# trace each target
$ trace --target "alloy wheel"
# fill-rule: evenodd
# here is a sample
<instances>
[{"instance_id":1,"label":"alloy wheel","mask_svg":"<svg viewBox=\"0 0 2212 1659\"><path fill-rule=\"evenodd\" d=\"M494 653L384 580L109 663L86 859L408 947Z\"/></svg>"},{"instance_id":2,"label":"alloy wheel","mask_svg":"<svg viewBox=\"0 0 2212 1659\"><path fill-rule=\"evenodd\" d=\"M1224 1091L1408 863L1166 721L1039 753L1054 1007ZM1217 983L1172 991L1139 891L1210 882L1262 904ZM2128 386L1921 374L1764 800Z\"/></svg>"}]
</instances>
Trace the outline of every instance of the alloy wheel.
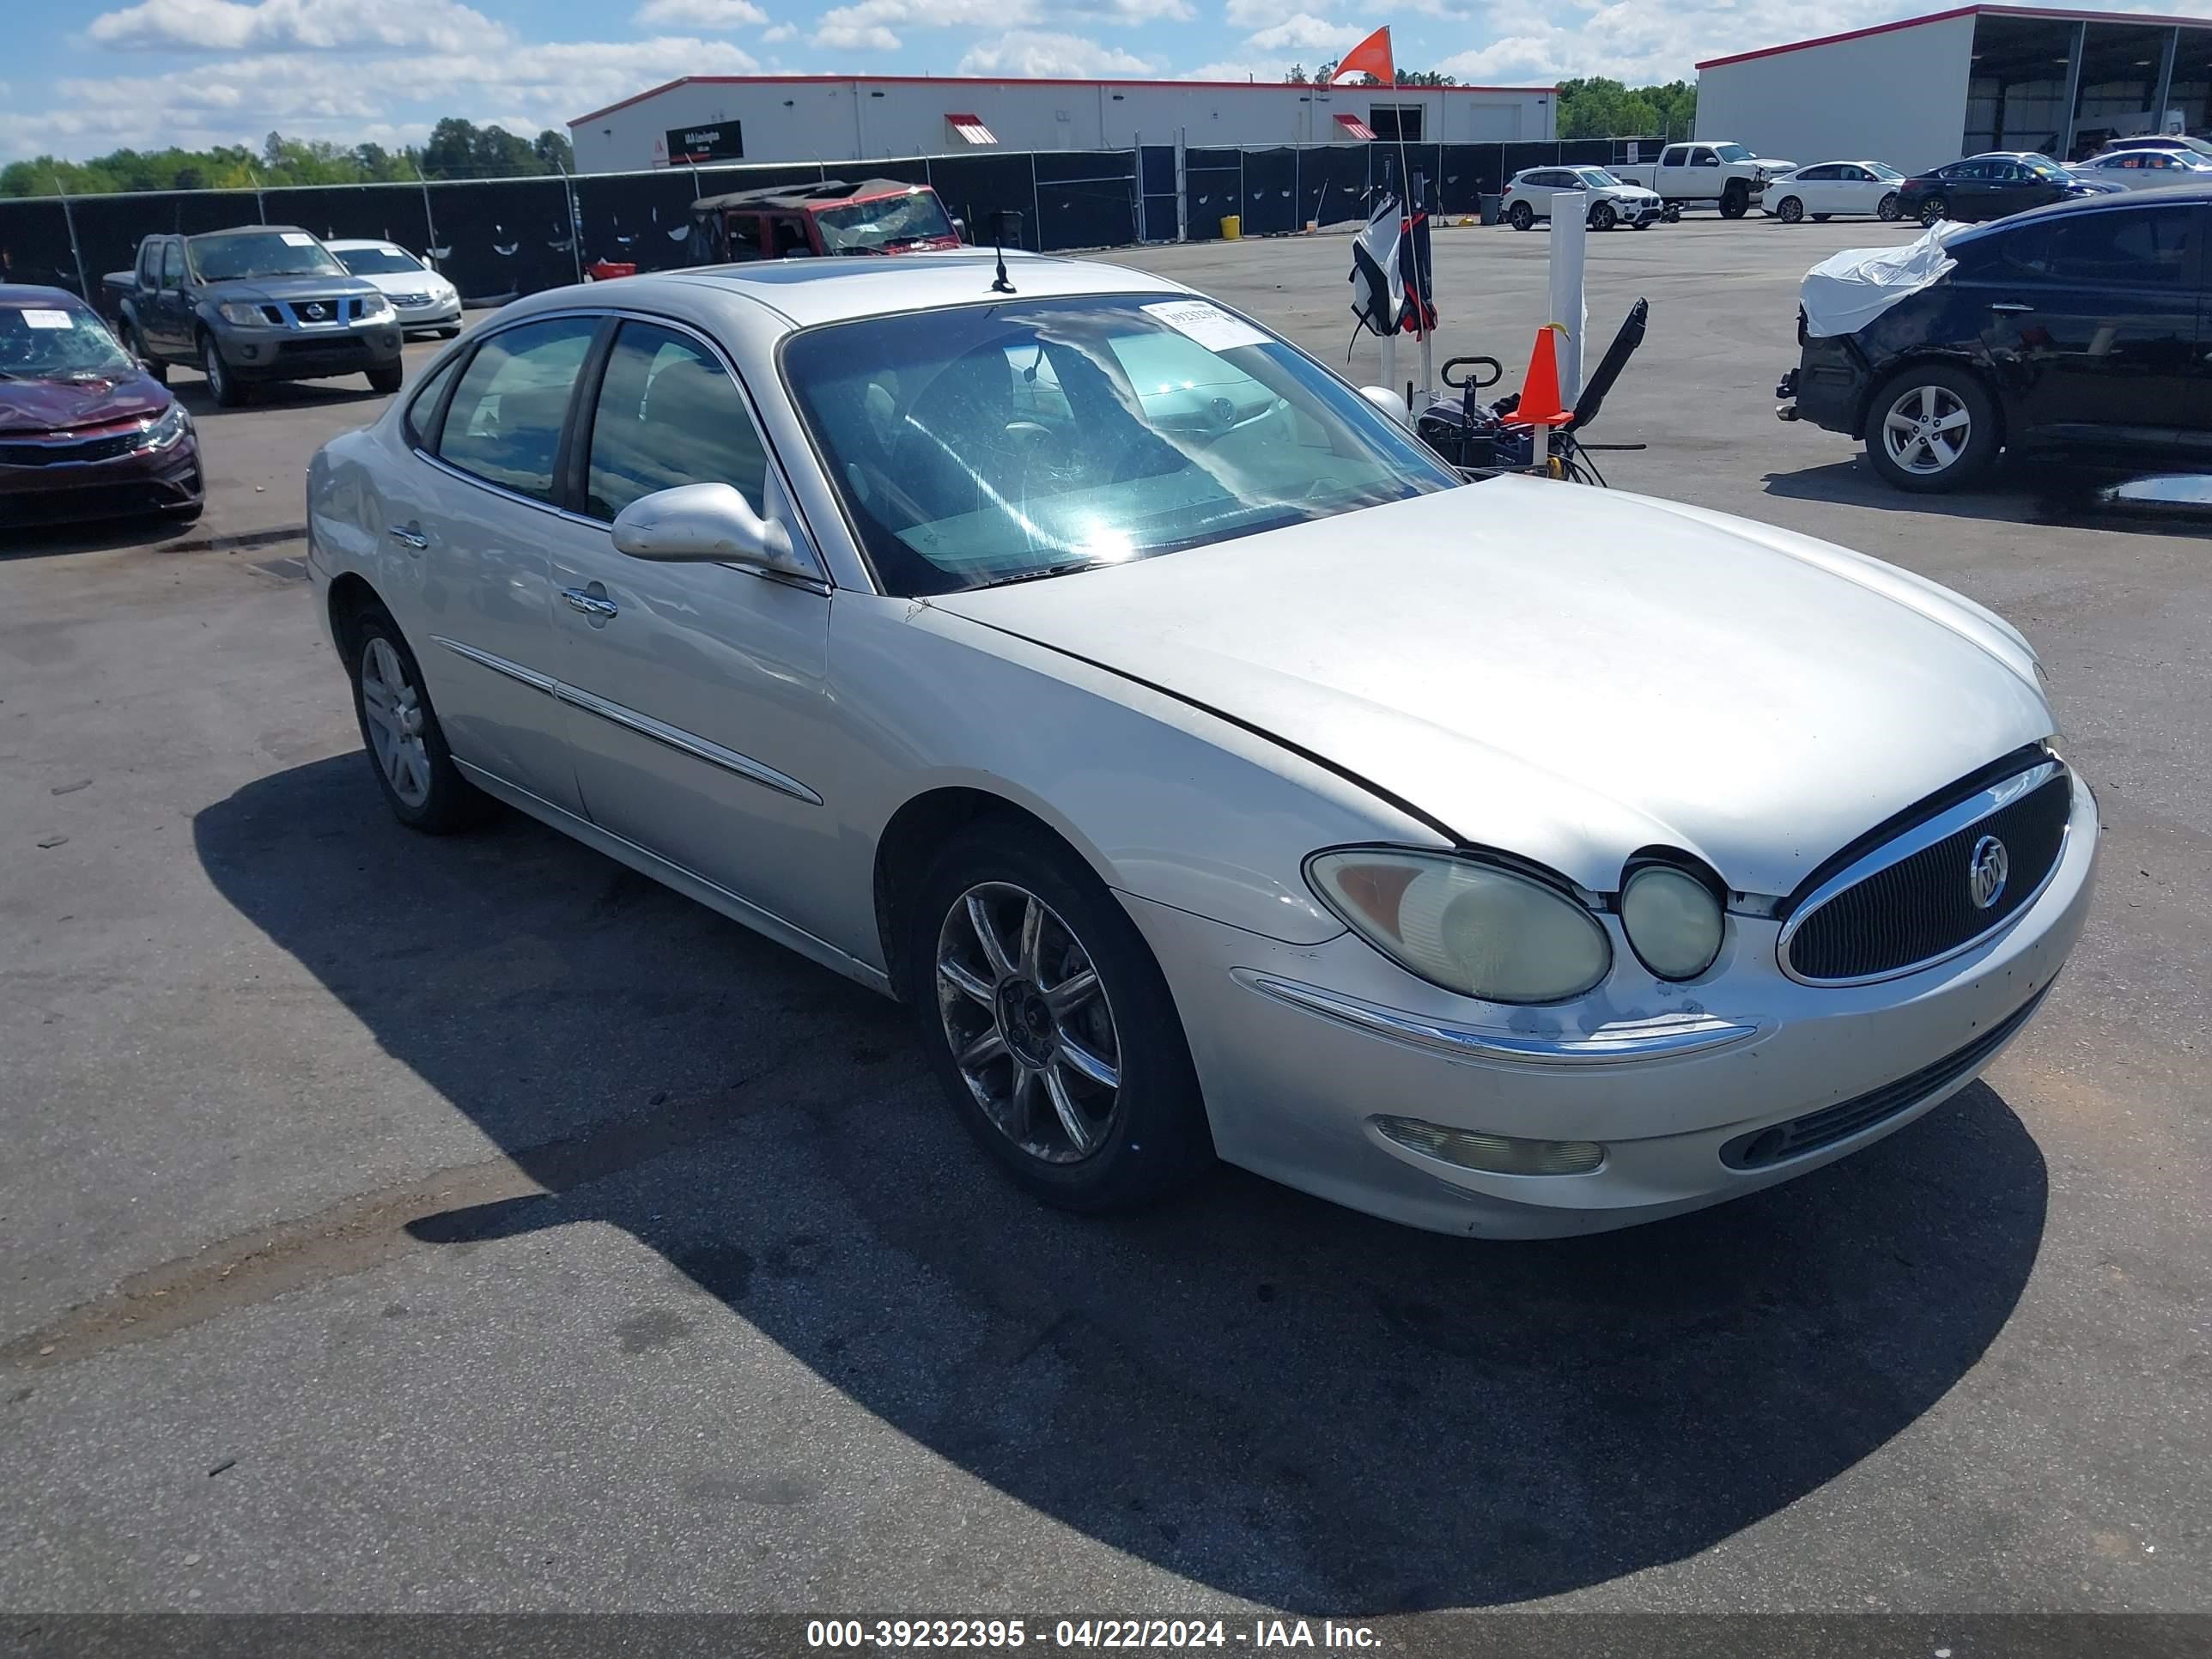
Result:
<instances>
[{"instance_id":1,"label":"alloy wheel","mask_svg":"<svg viewBox=\"0 0 2212 1659\"><path fill-rule=\"evenodd\" d=\"M1943 220L1948 211L1948 204L1942 197L1930 198L1923 204L1919 215L1919 221L1925 227L1931 227Z\"/></svg>"},{"instance_id":2,"label":"alloy wheel","mask_svg":"<svg viewBox=\"0 0 2212 1659\"><path fill-rule=\"evenodd\" d=\"M1019 1150L1046 1164L1079 1163L1109 1144L1121 1106L1121 1054L1109 1000L1087 949L1060 915L1037 896L1014 884L994 881L970 886L948 910L938 933L935 977L942 1029L962 1079L990 1122Z\"/></svg>"},{"instance_id":3,"label":"alloy wheel","mask_svg":"<svg viewBox=\"0 0 2212 1659\"><path fill-rule=\"evenodd\" d=\"M1949 470L1966 452L1972 440L1972 416L1964 401L1948 388L1936 384L1908 387L1892 403L1882 421L1882 440L1888 457L1902 471L1929 477Z\"/></svg>"},{"instance_id":4,"label":"alloy wheel","mask_svg":"<svg viewBox=\"0 0 2212 1659\"><path fill-rule=\"evenodd\" d=\"M1784 199L1778 209L1778 216L1784 222L1794 224L1800 222L1803 216L1802 204L1797 198L1792 196Z\"/></svg>"},{"instance_id":5,"label":"alloy wheel","mask_svg":"<svg viewBox=\"0 0 2212 1659\"><path fill-rule=\"evenodd\" d=\"M431 787L430 759L424 734L424 713L421 696L389 641L372 636L362 652L359 678L362 702L375 759L395 795L406 807L419 808L428 801Z\"/></svg>"}]
</instances>

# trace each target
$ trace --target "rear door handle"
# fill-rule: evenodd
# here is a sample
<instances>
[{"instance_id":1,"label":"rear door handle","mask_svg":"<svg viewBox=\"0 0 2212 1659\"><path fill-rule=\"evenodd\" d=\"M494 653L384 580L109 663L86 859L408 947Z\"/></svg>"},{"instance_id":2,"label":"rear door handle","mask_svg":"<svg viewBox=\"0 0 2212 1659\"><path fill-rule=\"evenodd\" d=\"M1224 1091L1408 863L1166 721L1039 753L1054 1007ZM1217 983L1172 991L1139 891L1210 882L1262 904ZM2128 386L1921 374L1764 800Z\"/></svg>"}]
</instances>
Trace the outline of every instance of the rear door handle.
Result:
<instances>
[{"instance_id":1,"label":"rear door handle","mask_svg":"<svg viewBox=\"0 0 2212 1659\"><path fill-rule=\"evenodd\" d=\"M580 588L571 587L562 590L563 598L571 607L580 613L602 620L612 618L618 613L618 605L611 599Z\"/></svg>"},{"instance_id":2,"label":"rear door handle","mask_svg":"<svg viewBox=\"0 0 2212 1659\"><path fill-rule=\"evenodd\" d=\"M428 537L413 527L393 526L388 529L388 536L412 550L420 551L428 548Z\"/></svg>"},{"instance_id":3,"label":"rear door handle","mask_svg":"<svg viewBox=\"0 0 2212 1659\"><path fill-rule=\"evenodd\" d=\"M1993 312L2006 314L2023 314L2031 313L2036 309L2033 304L2008 301L2008 302L1991 302L1988 308Z\"/></svg>"}]
</instances>

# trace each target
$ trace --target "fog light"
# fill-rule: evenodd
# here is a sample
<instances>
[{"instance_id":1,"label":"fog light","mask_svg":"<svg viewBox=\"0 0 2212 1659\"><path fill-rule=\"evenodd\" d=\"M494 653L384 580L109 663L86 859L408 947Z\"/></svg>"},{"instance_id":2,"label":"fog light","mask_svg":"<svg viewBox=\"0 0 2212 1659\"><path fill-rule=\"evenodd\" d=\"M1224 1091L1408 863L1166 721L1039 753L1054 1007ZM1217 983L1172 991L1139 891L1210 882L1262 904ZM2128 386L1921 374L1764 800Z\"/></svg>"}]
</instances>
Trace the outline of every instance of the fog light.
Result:
<instances>
[{"instance_id":1,"label":"fog light","mask_svg":"<svg viewBox=\"0 0 2212 1659\"><path fill-rule=\"evenodd\" d=\"M1606 1151L1600 1143L1517 1138L1448 1127L1411 1118L1380 1115L1369 1120L1391 1141L1430 1158L1471 1170L1512 1176L1553 1176L1589 1174L1602 1167Z\"/></svg>"}]
</instances>

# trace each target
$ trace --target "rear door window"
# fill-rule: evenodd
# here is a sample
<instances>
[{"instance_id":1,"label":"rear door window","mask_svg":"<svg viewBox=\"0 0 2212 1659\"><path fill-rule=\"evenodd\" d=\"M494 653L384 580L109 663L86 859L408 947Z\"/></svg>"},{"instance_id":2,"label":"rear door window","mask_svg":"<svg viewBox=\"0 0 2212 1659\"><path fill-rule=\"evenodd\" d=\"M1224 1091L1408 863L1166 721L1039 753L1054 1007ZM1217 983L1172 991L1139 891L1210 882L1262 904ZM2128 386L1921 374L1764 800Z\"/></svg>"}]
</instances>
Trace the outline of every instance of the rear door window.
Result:
<instances>
[{"instance_id":1,"label":"rear door window","mask_svg":"<svg viewBox=\"0 0 2212 1659\"><path fill-rule=\"evenodd\" d=\"M556 471L561 438L574 386L599 321L596 317L571 316L520 325L486 338L468 363L446 412L437 451L443 460L491 483L549 503L556 499Z\"/></svg>"}]
</instances>

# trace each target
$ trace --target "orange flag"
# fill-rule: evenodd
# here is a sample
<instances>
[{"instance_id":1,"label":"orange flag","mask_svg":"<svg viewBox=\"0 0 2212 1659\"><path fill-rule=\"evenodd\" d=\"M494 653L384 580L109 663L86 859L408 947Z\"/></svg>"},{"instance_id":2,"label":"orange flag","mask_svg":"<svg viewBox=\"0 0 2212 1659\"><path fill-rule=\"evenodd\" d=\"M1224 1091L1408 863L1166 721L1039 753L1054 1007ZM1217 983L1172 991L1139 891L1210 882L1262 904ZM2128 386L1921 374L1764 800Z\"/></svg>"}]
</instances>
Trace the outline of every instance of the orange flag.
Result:
<instances>
[{"instance_id":1,"label":"orange flag","mask_svg":"<svg viewBox=\"0 0 2212 1659\"><path fill-rule=\"evenodd\" d=\"M1395 79L1389 28L1386 26L1378 28L1340 58L1328 82L1333 85L1348 76L1363 71L1376 77L1384 86L1395 86Z\"/></svg>"}]
</instances>

